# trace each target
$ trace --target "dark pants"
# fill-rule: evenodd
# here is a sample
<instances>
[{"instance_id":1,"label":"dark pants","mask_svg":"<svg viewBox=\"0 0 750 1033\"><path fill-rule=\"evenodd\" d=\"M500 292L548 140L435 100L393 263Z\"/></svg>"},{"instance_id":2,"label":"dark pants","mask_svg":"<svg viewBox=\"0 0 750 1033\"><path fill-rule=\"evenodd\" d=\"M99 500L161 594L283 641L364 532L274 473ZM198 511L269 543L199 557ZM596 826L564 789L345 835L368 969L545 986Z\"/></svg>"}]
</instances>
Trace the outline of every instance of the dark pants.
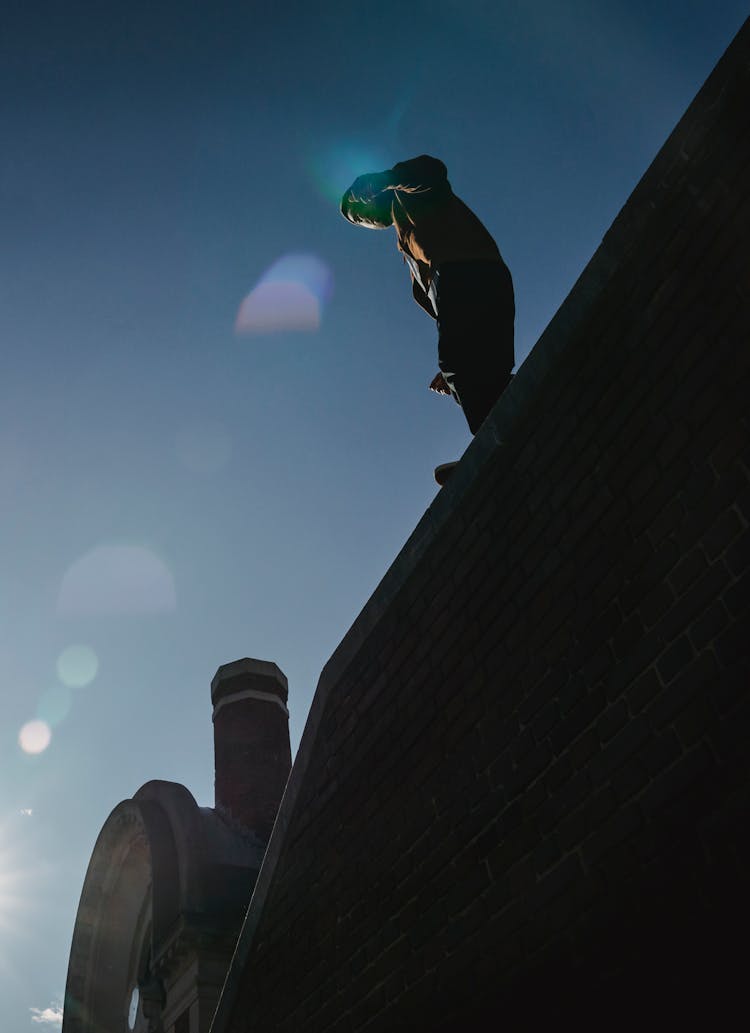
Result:
<instances>
[{"instance_id":1,"label":"dark pants","mask_svg":"<svg viewBox=\"0 0 750 1033\"><path fill-rule=\"evenodd\" d=\"M439 335L438 350L439 367L455 399L462 407L472 434L476 433L496 401L510 381L514 360L514 323L515 309L512 279L504 262L487 262L443 263L435 274L434 281Z\"/></svg>"}]
</instances>

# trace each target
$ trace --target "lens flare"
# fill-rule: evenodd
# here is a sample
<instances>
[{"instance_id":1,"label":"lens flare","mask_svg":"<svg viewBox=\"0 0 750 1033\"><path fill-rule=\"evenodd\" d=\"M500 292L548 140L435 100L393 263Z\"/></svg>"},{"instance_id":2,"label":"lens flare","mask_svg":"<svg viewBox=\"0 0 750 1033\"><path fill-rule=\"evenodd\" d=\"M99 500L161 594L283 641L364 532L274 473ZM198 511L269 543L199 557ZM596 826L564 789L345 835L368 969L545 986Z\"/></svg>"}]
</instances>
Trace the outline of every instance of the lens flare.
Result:
<instances>
[{"instance_id":1,"label":"lens flare","mask_svg":"<svg viewBox=\"0 0 750 1033\"><path fill-rule=\"evenodd\" d=\"M74 562L63 577L58 598L58 613L64 616L91 616L140 615L170 612L176 608L176 593L172 575L163 560L146 547L125 545L102 545L94 548Z\"/></svg>"},{"instance_id":2,"label":"lens flare","mask_svg":"<svg viewBox=\"0 0 750 1033\"><path fill-rule=\"evenodd\" d=\"M300 284L260 283L244 299L236 316L235 331L239 334L257 334L287 331L313 331L320 327L320 304L312 293Z\"/></svg>"},{"instance_id":3,"label":"lens flare","mask_svg":"<svg viewBox=\"0 0 750 1033\"><path fill-rule=\"evenodd\" d=\"M58 676L65 686L69 688L83 688L93 680L97 673L99 665L98 659L94 651L86 645L73 645L66 648L59 656L56 665Z\"/></svg>"},{"instance_id":4,"label":"lens flare","mask_svg":"<svg viewBox=\"0 0 750 1033\"><path fill-rule=\"evenodd\" d=\"M70 689L66 686L57 685L50 688L43 693L37 706L37 716L53 728L61 723L69 713L72 705L72 695Z\"/></svg>"},{"instance_id":5,"label":"lens flare","mask_svg":"<svg viewBox=\"0 0 750 1033\"><path fill-rule=\"evenodd\" d=\"M332 273L326 263L313 254L290 254L279 259L265 272L257 284L242 301L235 322L235 332L239 334L255 334L285 331L310 331L319 329L323 307L331 295L333 283Z\"/></svg>"},{"instance_id":6,"label":"lens flare","mask_svg":"<svg viewBox=\"0 0 750 1033\"><path fill-rule=\"evenodd\" d=\"M43 720L35 719L24 724L19 733L18 740L22 750L28 754L36 755L41 753L49 746L51 739L51 730L49 725Z\"/></svg>"},{"instance_id":7,"label":"lens flare","mask_svg":"<svg viewBox=\"0 0 750 1033\"><path fill-rule=\"evenodd\" d=\"M66 648L59 656L56 664L57 674L64 686L71 688L82 688L91 683L97 674L99 665L98 659L94 651L86 645L73 645Z\"/></svg>"},{"instance_id":8,"label":"lens flare","mask_svg":"<svg viewBox=\"0 0 750 1033\"><path fill-rule=\"evenodd\" d=\"M315 183L322 196L332 202L339 203L344 192L359 175L385 170L392 165L381 146L353 140L330 143L315 151L310 157L310 168Z\"/></svg>"}]
</instances>

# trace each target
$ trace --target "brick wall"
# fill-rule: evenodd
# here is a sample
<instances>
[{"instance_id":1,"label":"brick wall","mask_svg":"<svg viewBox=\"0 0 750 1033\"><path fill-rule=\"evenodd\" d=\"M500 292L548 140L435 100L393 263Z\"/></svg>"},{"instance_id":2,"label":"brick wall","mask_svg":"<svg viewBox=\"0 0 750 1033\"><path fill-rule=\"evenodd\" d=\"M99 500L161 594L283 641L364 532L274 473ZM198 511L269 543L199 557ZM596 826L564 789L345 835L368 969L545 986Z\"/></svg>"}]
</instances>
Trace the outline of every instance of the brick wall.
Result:
<instances>
[{"instance_id":1,"label":"brick wall","mask_svg":"<svg viewBox=\"0 0 750 1033\"><path fill-rule=\"evenodd\" d=\"M545 1029L551 1020L610 1030L626 1019L643 1030L685 1021L707 1007L716 1029L745 978L742 951L748 916L748 635L750 319L750 22L746 24L632 195L574 289L324 671L215 1022L215 1033L472 1029Z\"/></svg>"}]
</instances>

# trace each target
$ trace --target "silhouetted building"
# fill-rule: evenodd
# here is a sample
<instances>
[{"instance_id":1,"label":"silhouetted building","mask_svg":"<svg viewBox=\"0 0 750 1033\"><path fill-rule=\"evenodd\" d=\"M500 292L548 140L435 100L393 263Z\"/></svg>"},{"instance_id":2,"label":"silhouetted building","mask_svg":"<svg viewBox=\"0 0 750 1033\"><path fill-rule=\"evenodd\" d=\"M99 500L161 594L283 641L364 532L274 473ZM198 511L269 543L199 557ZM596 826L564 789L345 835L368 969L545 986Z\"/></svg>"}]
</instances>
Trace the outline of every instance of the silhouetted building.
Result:
<instances>
[{"instance_id":1,"label":"silhouetted building","mask_svg":"<svg viewBox=\"0 0 750 1033\"><path fill-rule=\"evenodd\" d=\"M132 798L119 804L108 818L98 838L85 879L73 935L65 999L63 1027L65 1033L207 1033L238 936L291 765L287 706L287 680L275 664L246 658L220 667L211 684L215 753L215 808L200 808L185 786L165 781L149 781Z\"/></svg>"}]
</instances>

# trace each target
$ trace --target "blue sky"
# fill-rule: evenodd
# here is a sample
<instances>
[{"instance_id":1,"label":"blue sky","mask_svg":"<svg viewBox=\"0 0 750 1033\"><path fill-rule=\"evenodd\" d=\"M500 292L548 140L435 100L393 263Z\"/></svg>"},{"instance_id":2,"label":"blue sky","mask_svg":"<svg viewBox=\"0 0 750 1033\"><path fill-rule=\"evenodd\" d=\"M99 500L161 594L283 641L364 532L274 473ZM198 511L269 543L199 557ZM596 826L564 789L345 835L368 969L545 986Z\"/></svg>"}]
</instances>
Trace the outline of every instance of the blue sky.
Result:
<instances>
[{"instance_id":1,"label":"blue sky","mask_svg":"<svg viewBox=\"0 0 750 1033\"><path fill-rule=\"evenodd\" d=\"M470 436L458 406L426 390L437 368L434 325L413 303L392 233L357 230L339 217L336 199L354 176L426 151L445 160L453 186L492 231L515 278L516 356L520 365L568 292L637 181L747 15L744 2L613 0L442 0L358 5L176 3L84 4L5 0L0 18L0 338L4 356L0 398L0 1023L3 1033L54 1027L80 889L96 835L112 808L152 777L183 782L204 806L214 802L209 683L218 665L248 655L276 661L289 677L292 743L296 750L319 672L435 494L432 468L463 453ZM298 328L238 334L234 326L244 297L274 274ZM42 746L27 723L44 719L52 735L46 748L32 755L19 746Z\"/></svg>"}]
</instances>

